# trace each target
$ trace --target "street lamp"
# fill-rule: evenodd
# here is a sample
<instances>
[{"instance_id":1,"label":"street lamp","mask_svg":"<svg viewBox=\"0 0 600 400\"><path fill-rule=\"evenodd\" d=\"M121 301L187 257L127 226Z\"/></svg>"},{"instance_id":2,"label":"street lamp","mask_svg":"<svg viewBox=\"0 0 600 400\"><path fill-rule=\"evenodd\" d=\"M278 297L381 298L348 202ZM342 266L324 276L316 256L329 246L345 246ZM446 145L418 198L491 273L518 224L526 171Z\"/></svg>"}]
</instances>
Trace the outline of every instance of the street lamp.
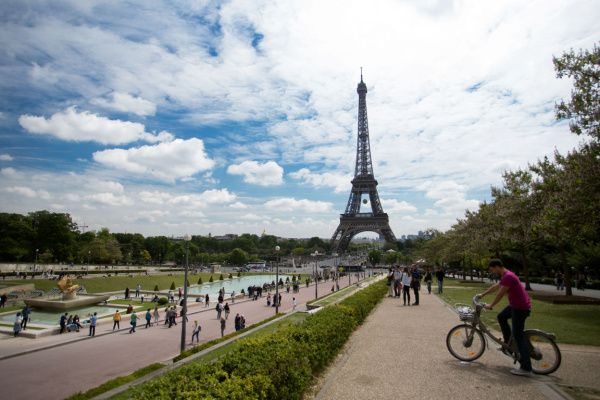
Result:
<instances>
[{"instance_id":1,"label":"street lamp","mask_svg":"<svg viewBox=\"0 0 600 400\"><path fill-rule=\"evenodd\" d=\"M89 270L90 262L91 251L88 251L88 268Z\"/></svg>"},{"instance_id":2,"label":"street lamp","mask_svg":"<svg viewBox=\"0 0 600 400\"><path fill-rule=\"evenodd\" d=\"M275 299L276 311L276 315L278 314L279 304L279 294L278 290L279 284L279 256L280 246L276 245L278 246L275 246L275 251L277 255L276 272L276 288Z\"/></svg>"},{"instance_id":3,"label":"street lamp","mask_svg":"<svg viewBox=\"0 0 600 400\"><path fill-rule=\"evenodd\" d=\"M314 258L315 273L314 272L315 280L315 299L319 298L318 297L318 279L317 262L315 259L319 254L318 251L316 251L310 255Z\"/></svg>"},{"instance_id":4,"label":"street lamp","mask_svg":"<svg viewBox=\"0 0 600 400\"><path fill-rule=\"evenodd\" d=\"M188 288L187 284L188 280L188 259L189 241L191 240L191 236L187 233L183 238L185 242L185 260L184 283L184 296L182 310L182 327L180 348L180 352L183 353L185 349L186 326L187 314L187 302Z\"/></svg>"},{"instance_id":5,"label":"street lamp","mask_svg":"<svg viewBox=\"0 0 600 400\"><path fill-rule=\"evenodd\" d=\"M35 276L36 269L38 260L38 256L39 250L40 249L36 248L35 257L34 266L33 270L34 274L33 275Z\"/></svg>"}]
</instances>

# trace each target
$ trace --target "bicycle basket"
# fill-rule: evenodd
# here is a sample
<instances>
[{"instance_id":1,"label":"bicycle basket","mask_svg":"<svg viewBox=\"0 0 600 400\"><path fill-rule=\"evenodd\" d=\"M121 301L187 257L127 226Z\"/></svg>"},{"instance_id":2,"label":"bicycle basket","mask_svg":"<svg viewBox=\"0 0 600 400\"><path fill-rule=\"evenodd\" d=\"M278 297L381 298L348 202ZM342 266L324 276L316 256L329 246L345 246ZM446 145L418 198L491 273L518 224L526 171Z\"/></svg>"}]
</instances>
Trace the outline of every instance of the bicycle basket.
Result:
<instances>
[{"instance_id":1,"label":"bicycle basket","mask_svg":"<svg viewBox=\"0 0 600 400\"><path fill-rule=\"evenodd\" d=\"M461 321L470 322L474 321L475 312L470 306L463 304L455 304L455 309Z\"/></svg>"}]
</instances>

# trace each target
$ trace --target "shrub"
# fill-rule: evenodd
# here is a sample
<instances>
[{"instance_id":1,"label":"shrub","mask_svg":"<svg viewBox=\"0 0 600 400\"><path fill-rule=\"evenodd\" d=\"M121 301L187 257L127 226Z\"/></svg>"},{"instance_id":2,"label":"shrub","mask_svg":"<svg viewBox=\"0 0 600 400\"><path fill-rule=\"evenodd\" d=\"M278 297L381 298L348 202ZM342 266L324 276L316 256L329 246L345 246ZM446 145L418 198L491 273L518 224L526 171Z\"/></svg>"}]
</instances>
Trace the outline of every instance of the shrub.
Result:
<instances>
[{"instance_id":1,"label":"shrub","mask_svg":"<svg viewBox=\"0 0 600 400\"><path fill-rule=\"evenodd\" d=\"M197 281L198 285L204 284L203 283L202 277L199 277L198 282Z\"/></svg>"},{"instance_id":2,"label":"shrub","mask_svg":"<svg viewBox=\"0 0 600 400\"><path fill-rule=\"evenodd\" d=\"M223 274L220 274L219 279L219 280L223 280L224 278Z\"/></svg>"},{"instance_id":3,"label":"shrub","mask_svg":"<svg viewBox=\"0 0 600 400\"><path fill-rule=\"evenodd\" d=\"M209 279L209 283L210 281L211 283L215 280L213 280L213 276L211 275Z\"/></svg>"},{"instance_id":4,"label":"shrub","mask_svg":"<svg viewBox=\"0 0 600 400\"><path fill-rule=\"evenodd\" d=\"M170 290L175 290L176 287L174 282L172 282L170 286Z\"/></svg>"},{"instance_id":5,"label":"shrub","mask_svg":"<svg viewBox=\"0 0 600 400\"><path fill-rule=\"evenodd\" d=\"M160 297L158 301L158 305L164 305L168 303L168 299L165 297Z\"/></svg>"},{"instance_id":6,"label":"shrub","mask_svg":"<svg viewBox=\"0 0 600 400\"><path fill-rule=\"evenodd\" d=\"M333 360L354 330L383 297L387 291L386 281L380 281L349 297L338 305L326 307L323 311L308 317L303 323L285 326L269 334L241 339L236 349L222 356L219 361L213 363L193 362L133 389L128 394L131 399L167 398L262 399L301 399L303 394L310 385L314 376L320 372Z\"/></svg>"},{"instance_id":7,"label":"shrub","mask_svg":"<svg viewBox=\"0 0 600 400\"><path fill-rule=\"evenodd\" d=\"M240 277L242 276L242 273L239 271L238 270L237 276Z\"/></svg>"},{"instance_id":8,"label":"shrub","mask_svg":"<svg viewBox=\"0 0 600 400\"><path fill-rule=\"evenodd\" d=\"M157 285L155 285L154 290L156 292L160 291L159 290L159 286Z\"/></svg>"},{"instance_id":9,"label":"shrub","mask_svg":"<svg viewBox=\"0 0 600 400\"><path fill-rule=\"evenodd\" d=\"M230 273L228 277L230 279L234 278L232 277L234 276Z\"/></svg>"}]
</instances>

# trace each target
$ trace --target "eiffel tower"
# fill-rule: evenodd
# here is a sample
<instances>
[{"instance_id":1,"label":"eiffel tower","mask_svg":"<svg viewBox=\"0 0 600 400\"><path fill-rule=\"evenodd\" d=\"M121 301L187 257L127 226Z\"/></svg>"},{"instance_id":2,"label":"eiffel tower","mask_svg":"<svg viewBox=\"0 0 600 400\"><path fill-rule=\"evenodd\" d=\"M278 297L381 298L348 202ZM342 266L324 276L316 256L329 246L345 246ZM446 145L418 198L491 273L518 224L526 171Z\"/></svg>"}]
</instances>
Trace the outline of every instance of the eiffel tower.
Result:
<instances>
[{"instance_id":1,"label":"eiffel tower","mask_svg":"<svg viewBox=\"0 0 600 400\"><path fill-rule=\"evenodd\" d=\"M396 239L390 227L388 215L383 210L377 190L378 183L374 176L370 148L366 100L367 87L363 80L361 67L361 80L356 90L359 96L358 131L356 162L354 178L351 182L352 188L345 212L340 215L340 222L331 240L332 250L340 253L346 251L351 240L356 234L367 231L376 232L388 242L394 243ZM367 205L367 194L371 205L371 212L360 212L361 202ZM361 198L365 195L365 199Z\"/></svg>"}]
</instances>

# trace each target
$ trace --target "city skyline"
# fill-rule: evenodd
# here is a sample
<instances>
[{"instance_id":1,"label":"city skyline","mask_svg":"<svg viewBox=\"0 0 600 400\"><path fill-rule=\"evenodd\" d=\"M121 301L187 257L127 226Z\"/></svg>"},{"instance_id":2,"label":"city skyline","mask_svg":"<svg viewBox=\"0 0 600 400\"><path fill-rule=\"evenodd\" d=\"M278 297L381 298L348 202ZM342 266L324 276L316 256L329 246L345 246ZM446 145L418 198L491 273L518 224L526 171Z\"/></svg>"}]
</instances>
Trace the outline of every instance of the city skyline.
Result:
<instances>
[{"instance_id":1,"label":"city skyline","mask_svg":"<svg viewBox=\"0 0 600 400\"><path fill-rule=\"evenodd\" d=\"M398 237L429 228L446 229L460 216L489 198L490 185L500 184L502 170L523 167L555 151L566 152L582 140L569 132L568 123L554 121L554 103L569 95L571 81L556 79L551 59L572 48L590 48L598 37L600 11L593 1L502 1L489 4L473 1L385 1L369 7L361 2L216 2L144 3L128 8L113 3L66 2L8 2L0 22L3 73L0 78L0 211L25 213L42 209L70 213L78 224L94 231L106 226L112 231L155 235L267 233L284 237L331 237L346 203L355 161L358 103L355 90L362 65L367 86L371 148L383 206Z\"/></svg>"}]
</instances>

